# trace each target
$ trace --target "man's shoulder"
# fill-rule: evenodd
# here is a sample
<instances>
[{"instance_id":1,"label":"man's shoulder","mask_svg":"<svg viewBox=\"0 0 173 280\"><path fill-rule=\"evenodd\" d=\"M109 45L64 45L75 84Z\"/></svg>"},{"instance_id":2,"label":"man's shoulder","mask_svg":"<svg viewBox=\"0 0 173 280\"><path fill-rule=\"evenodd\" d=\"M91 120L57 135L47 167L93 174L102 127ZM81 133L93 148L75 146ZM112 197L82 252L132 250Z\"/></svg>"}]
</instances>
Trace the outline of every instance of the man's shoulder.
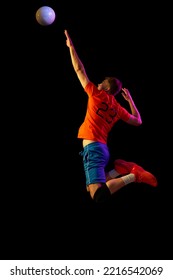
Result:
<instances>
[{"instance_id":1,"label":"man's shoulder","mask_svg":"<svg viewBox=\"0 0 173 280\"><path fill-rule=\"evenodd\" d=\"M90 96L91 93L91 95L99 92L95 84L91 81L89 81L85 87L84 91L85 90Z\"/></svg>"}]
</instances>

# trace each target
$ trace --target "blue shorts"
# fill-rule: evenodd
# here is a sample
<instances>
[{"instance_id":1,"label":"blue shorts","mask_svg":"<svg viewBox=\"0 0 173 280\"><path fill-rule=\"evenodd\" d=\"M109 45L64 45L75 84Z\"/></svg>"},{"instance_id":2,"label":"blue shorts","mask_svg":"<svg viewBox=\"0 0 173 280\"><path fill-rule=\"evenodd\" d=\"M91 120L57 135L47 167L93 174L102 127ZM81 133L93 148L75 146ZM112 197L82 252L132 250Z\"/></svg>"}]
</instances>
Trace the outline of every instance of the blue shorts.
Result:
<instances>
[{"instance_id":1,"label":"blue shorts","mask_svg":"<svg viewBox=\"0 0 173 280\"><path fill-rule=\"evenodd\" d=\"M109 150L106 144L103 144L98 142L94 142L85 146L83 150L80 154L83 158L83 162L86 179L86 186L93 183L105 183L106 181L105 168L108 163L110 157Z\"/></svg>"}]
</instances>

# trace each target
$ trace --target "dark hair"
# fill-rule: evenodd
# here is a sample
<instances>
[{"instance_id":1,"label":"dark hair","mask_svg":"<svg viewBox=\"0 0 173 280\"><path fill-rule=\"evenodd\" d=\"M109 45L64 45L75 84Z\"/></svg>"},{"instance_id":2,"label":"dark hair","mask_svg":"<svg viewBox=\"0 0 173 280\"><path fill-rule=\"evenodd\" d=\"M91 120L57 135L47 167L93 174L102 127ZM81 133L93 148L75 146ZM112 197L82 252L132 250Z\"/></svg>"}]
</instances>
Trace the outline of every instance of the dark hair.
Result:
<instances>
[{"instance_id":1,"label":"dark hair","mask_svg":"<svg viewBox=\"0 0 173 280\"><path fill-rule=\"evenodd\" d=\"M110 86L110 91L109 89L110 94L115 95L117 95L122 89L122 83L118 78L114 77L106 77L105 79L107 80Z\"/></svg>"}]
</instances>

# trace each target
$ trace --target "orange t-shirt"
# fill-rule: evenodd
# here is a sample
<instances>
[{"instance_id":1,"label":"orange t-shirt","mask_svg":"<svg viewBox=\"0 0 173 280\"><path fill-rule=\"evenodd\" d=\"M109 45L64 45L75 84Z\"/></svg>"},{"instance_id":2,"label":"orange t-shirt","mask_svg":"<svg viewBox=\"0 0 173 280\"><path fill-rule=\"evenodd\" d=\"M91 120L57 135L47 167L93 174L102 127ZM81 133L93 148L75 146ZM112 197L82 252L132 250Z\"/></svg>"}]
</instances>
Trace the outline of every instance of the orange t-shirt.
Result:
<instances>
[{"instance_id":1,"label":"orange t-shirt","mask_svg":"<svg viewBox=\"0 0 173 280\"><path fill-rule=\"evenodd\" d=\"M107 93L103 90L98 90L96 86L90 81L85 88L85 90L88 95L88 101L86 115L84 120L78 131L77 138L92 140L100 142L106 144L107 142L108 135L110 131L116 122L120 119L126 121L130 118L130 113L117 102L114 96Z\"/></svg>"}]
</instances>

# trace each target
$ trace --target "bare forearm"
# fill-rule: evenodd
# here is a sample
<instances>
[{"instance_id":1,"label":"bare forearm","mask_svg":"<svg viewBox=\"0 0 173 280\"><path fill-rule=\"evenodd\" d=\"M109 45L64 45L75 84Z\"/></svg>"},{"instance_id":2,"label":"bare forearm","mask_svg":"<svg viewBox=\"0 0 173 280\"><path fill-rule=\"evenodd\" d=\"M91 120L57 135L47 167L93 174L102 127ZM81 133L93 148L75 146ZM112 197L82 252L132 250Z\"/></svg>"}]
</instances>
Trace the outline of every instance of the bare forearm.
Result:
<instances>
[{"instance_id":1,"label":"bare forearm","mask_svg":"<svg viewBox=\"0 0 173 280\"><path fill-rule=\"evenodd\" d=\"M139 112L133 100L131 98L129 101L129 105L131 110L131 114L136 117L140 119L141 119L140 113Z\"/></svg>"},{"instance_id":2,"label":"bare forearm","mask_svg":"<svg viewBox=\"0 0 173 280\"><path fill-rule=\"evenodd\" d=\"M78 56L74 47L75 46L71 46L70 49L70 54L73 67L75 71L76 72L83 69L84 67L81 61Z\"/></svg>"}]
</instances>

